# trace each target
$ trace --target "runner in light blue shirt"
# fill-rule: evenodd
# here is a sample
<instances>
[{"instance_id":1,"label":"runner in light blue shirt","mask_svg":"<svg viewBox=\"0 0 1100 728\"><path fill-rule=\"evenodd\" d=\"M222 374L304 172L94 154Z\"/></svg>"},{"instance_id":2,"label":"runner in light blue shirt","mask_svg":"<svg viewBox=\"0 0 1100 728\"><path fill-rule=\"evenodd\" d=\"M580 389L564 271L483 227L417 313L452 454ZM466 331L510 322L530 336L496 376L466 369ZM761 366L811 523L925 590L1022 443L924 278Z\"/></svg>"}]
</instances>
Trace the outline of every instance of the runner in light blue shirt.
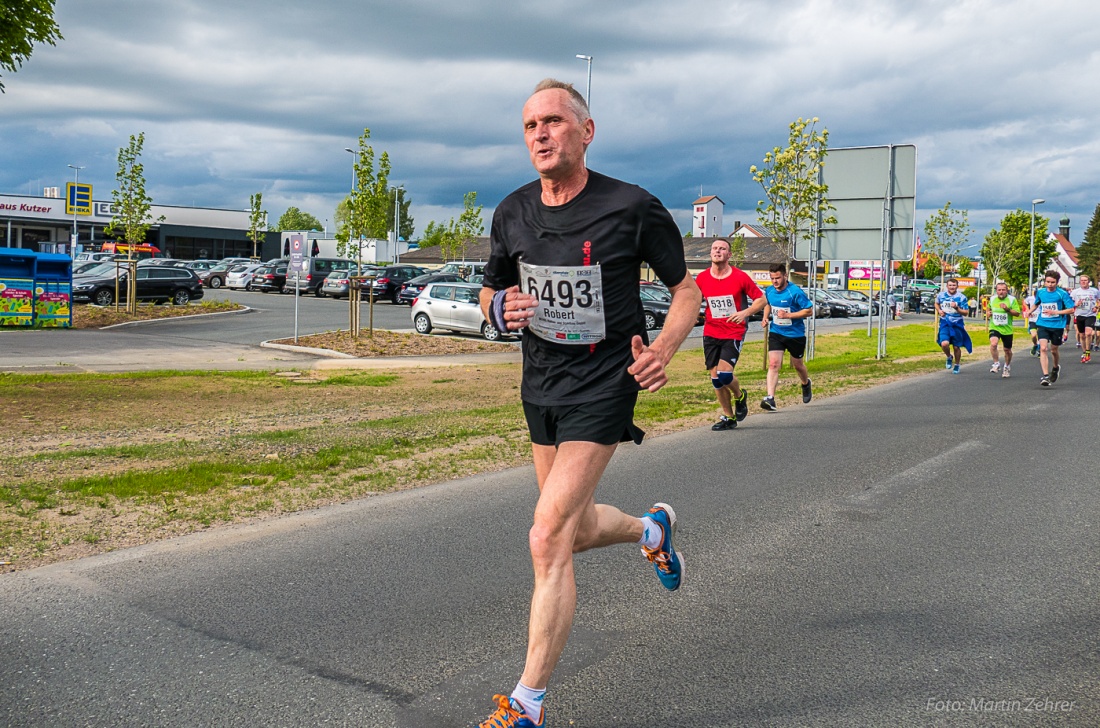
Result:
<instances>
[{"instance_id":1,"label":"runner in light blue shirt","mask_svg":"<svg viewBox=\"0 0 1100 728\"><path fill-rule=\"evenodd\" d=\"M1058 286L1060 275L1056 270L1048 270L1044 275L1044 287L1037 289L1035 296L1035 307L1040 312L1036 324L1036 332L1040 347L1040 359L1043 375L1040 381L1040 386L1049 387L1058 380L1060 371L1059 348L1063 342L1063 336L1069 320L1069 315L1074 314L1075 304L1069 293Z\"/></svg>"},{"instance_id":2,"label":"runner in light blue shirt","mask_svg":"<svg viewBox=\"0 0 1100 728\"><path fill-rule=\"evenodd\" d=\"M940 291L935 300L935 311L940 318L938 340L946 358L945 368L955 374L960 374L961 349L965 348L968 353L972 353L972 342L965 328L964 317L969 309L967 298L958 291L958 280L950 277L946 282L946 291Z\"/></svg>"},{"instance_id":3,"label":"runner in light blue shirt","mask_svg":"<svg viewBox=\"0 0 1100 728\"><path fill-rule=\"evenodd\" d=\"M789 352L791 365L800 378L803 403L810 403L812 396L811 382L803 360L806 343L805 319L813 314L813 305L803 289L789 281L785 264L777 263L769 267L772 285L764 289L766 301L762 323L768 331L768 368L766 377L767 395L761 402L761 408L773 412L778 408L774 397L785 350Z\"/></svg>"}]
</instances>

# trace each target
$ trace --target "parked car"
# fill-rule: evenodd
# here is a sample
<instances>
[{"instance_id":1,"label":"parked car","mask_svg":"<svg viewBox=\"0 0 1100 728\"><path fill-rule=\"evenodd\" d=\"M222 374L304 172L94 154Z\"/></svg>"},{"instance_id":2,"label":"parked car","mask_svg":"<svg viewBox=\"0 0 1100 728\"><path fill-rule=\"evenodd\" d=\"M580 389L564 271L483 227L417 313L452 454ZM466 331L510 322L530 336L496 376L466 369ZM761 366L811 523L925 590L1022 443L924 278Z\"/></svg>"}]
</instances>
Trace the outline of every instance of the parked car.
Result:
<instances>
[{"instance_id":1,"label":"parked car","mask_svg":"<svg viewBox=\"0 0 1100 728\"><path fill-rule=\"evenodd\" d=\"M916 289L922 291L928 291L939 292L941 286L935 281L930 279L916 278L908 281L907 286L906 284L907 289Z\"/></svg>"},{"instance_id":2,"label":"parked car","mask_svg":"<svg viewBox=\"0 0 1100 728\"><path fill-rule=\"evenodd\" d=\"M147 266L136 268L136 299L170 302L176 305L185 305L191 301L203 298L203 286L197 275L189 269L172 267ZM116 279L113 270L107 275L74 277L72 292L74 302L91 302L101 306L108 306L115 303ZM124 268L117 281L119 299L125 300L129 273Z\"/></svg>"},{"instance_id":3,"label":"parked car","mask_svg":"<svg viewBox=\"0 0 1100 728\"><path fill-rule=\"evenodd\" d=\"M252 288L264 292L283 292L286 284L287 264L282 263L274 265L264 265L255 271L252 282Z\"/></svg>"},{"instance_id":4,"label":"parked car","mask_svg":"<svg viewBox=\"0 0 1100 728\"><path fill-rule=\"evenodd\" d=\"M311 293L318 297L323 297L322 287L327 276L335 270L352 270L356 265L351 259L312 257L307 259L308 263L305 271L299 274L288 272L287 289L293 292L296 286L299 292Z\"/></svg>"},{"instance_id":5,"label":"parked car","mask_svg":"<svg viewBox=\"0 0 1100 728\"><path fill-rule=\"evenodd\" d=\"M874 315L878 315L880 306L878 301L870 298L867 294L861 291L851 290L836 290L830 292L849 300L866 305L870 305ZM860 315L866 316L867 312L866 308L861 308Z\"/></svg>"},{"instance_id":6,"label":"parked car","mask_svg":"<svg viewBox=\"0 0 1100 728\"><path fill-rule=\"evenodd\" d=\"M213 289L217 289L225 286L226 279L229 269L240 263L225 263L223 262L205 271L196 271L205 286Z\"/></svg>"},{"instance_id":7,"label":"parked car","mask_svg":"<svg viewBox=\"0 0 1100 728\"><path fill-rule=\"evenodd\" d=\"M82 261L74 261L72 268L72 273L74 277L95 269L99 268L103 261L91 260L84 260Z\"/></svg>"},{"instance_id":8,"label":"parked car","mask_svg":"<svg viewBox=\"0 0 1100 728\"><path fill-rule=\"evenodd\" d=\"M469 282L474 282L470 279L474 276L484 276L485 262L479 262L453 261L446 264L439 269L431 272L443 274L454 274L459 276Z\"/></svg>"},{"instance_id":9,"label":"parked car","mask_svg":"<svg viewBox=\"0 0 1100 728\"><path fill-rule=\"evenodd\" d=\"M469 282L463 277L455 273L443 273L433 272L421 275L411 279L402 285L399 291L398 298L399 303L412 306L412 302L425 286L431 283L442 282Z\"/></svg>"},{"instance_id":10,"label":"parked car","mask_svg":"<svg viewBox=\"0 0 1100 728\"><path fill-rule=\"evenodd\" d=\"M642 280L640 282L639 289L644 308L647 296L656 297L666 302L671 303L671 294L668 288L661 281L652 281ZM699 312L695 326L701 326L705 324L706 310L706 303L701 301ZM648 316L647 319L647 329L652 327L648 327ZM661 325L663 327L663 318Z\"/></svg>"},{"instance_id":11,"label":"parked car","mask_svg":"<svg viewBox=\"0 0 1100 728\"><path fill-rule=\"evenodd\" d=\"M396 305L398 301L399 292L402 285L410 280L427 272L416 266L400 264L387 266L377 271L377 276L372 284L373 296L377 299L386 299Z\"/></svg>"},{"instance_id":12,"label":"parked car","mask_svg":"<svg viewBox=\"0 0 1100 728\"><path fill-rule=\"evenodd\" d=\"M829 304L832 317L859 317L862 309L863 314L866 315L866 304L860 304L849 300L839 295L834 291L824 291L824 300Z\"/></svg>"},{"instance_id":13,"label":"parked car","mask_svg":"<svg viewBox=\"0 0 1100 728\"><path fill-rule=\"evenodd\" d=\"M82 252L77 255L74 261L86 262L87 261L99 261L110 260L114 258L116 254L108 252Z\"/></svg>"},{"instance_id":14,"label":"parked car","mask_svg":"<svg viewBox=\"0 0 1100 728\"><path fill-rule=\"evenodd\" d=\"M337 299L348 297L352 276L374 277L378 268L372 265L365 264L359 269L353 268L349 270L337 270L330 273L322 284L320 295L325 296L330 296ZM370 294L369 290L364 287L363 300L367 300Z\"/></svg>"},{"instance_id":15,"label":"parked car","mask_svg":"<svg viewBox=\"0 0 1100 728\"><path fill-rule=\"evenodd\" d=\"M450 283L431 283L426 286L413 302L411 314L414 327L418 333L427 334L437 328L460 332L469 332L478 333L491 342L513 334L503 334L484 319L479 298L482 285L460 282Z\"/></svg>"},{"instance_id":16,"label":"parked car","mask_svg":"<svg viewBox=\"0 0 1100 728\"><path fill-rule=\"evenodd\" d=\"M197 260L191 261L184 266L196 272L202 279L202 273L211 269L217 266L220 262L212 260L201 259Z\"/></svg>"},{"instance_id":17,"label":"parked car","mask_svg":"<svg viewBox=\"0 0 1100 728\"><path fill-rule=\"evenodd\" d=\"M671 302L671 296L667 291L655 286L643 285L640 289L640 296L643 308L646 329L651 330L662 328L666 319Z\"/></svg>"},{"instance_id":18,"label":"parked car","mask_svg":"<svg viewBox=\"0 0 1100 728\"><path fill-rule=\"evenodd\" d=\"M859 311L846 300L832 294L834 293L818 288L808 289L807 293L814 302L822 306L821 313L828 312L824 315L818 314L818 316L823 318L834 317L848 317L854 315L853 310Z\"/></svg>"},{"instance_id":19,"label":"parked car","mask_svg":"<svg viewBox=\"0 0 1100 728\"><path fill-rule=\"evenodd\" d=\"M252 284L255 272L263 267L262 264L252 263L247 264L240 264L231 268L225 278L226 287L232 290L240 289L251 291L253 287Z\"/></svg>"},{"instance_id":20,"label":"parked car","mask_svg":"<svg viewBox=\"0 0 1100 728\"><path fill-rule=\"evenodd\" d=\"M351 274L349 270L339 269L329 273L322 284L319 295L324 296L329 296L335 299L346 297L350 295L350 278Z\"/></svg>"},{"instance_id":21,"label":"parked car","mask_svg":"<svg viewBox=\"0 0 1100 728\"><path fill-rule=\"evenodd\" d=\"M167 258L148 258L139 261L137 265L144 266L156 266L179 267L188 267L189 262L181 259Z\"/></svg>"}]
</instances>

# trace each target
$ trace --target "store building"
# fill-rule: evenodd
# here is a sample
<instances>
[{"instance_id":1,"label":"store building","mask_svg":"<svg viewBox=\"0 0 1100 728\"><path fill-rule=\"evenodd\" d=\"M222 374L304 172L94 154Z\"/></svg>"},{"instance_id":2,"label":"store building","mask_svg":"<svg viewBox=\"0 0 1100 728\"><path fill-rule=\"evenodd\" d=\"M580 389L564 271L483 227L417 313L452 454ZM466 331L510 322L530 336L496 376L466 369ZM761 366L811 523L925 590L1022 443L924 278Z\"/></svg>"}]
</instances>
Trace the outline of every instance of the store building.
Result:
<instances>
[{"instance_id":1,"label":"store building","mask_svg":"<svg viewBox=\"0 0 1100 728\"><path fill-rule=\"evenodd\" d=\"M111 222L115 208L113 202L93 201L85 214L66 214L66 201L58 197L40 197L16 195L0 195L0 243L3 247L28 249L38 252L73 254L83 251L97 252L102 244L115 239L103 231ZM253 256L253 244L249 236L249 211L153 205L149 213L156 222L148 230L145 242L155 246L167 256L184 259L247 257ZM280 241L278 232L266 232L254 254L265 260L278 257ZM78 250L71 248L75 220Z\"/></svg>"}]
</instances>

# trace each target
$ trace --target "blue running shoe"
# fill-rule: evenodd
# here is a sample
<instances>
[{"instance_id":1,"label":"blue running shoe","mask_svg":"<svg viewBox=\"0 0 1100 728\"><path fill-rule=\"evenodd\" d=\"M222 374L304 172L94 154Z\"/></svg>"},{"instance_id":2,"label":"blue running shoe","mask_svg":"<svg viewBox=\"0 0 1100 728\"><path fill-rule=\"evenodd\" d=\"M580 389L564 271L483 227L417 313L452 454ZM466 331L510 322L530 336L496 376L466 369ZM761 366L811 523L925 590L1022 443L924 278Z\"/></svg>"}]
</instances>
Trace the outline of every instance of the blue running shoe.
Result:
<instances>
[{"instance_id":1,"label":"blue running shoe","mask_svg":"<svg viewBox=\"0 0 1100 728\"><path fill-rule=\"evenodd\" d=\"M545 711L544 708L538 722L534 722L523 710L521 706L507 696L498 694L493 697L497 704L497 709L484 721L478 724L478 728L540 728L544 725Z\"/></svg>"},{"instance_id":2,"label":"blue running shoe","mask_svg":"<svg viewBox=\"0 0 1100 728\"><path fill-rule=\"evenodd\" d=\"M945 366L946 370L951 370L953 366L953 360L949 355L946 359L946 364Z\"/></svg>"},{"instance_id":3,"label":"blue running shoe","mask_svg":"<svg viewBox=\"0 0 1100 728\"><path fill-rule=\"evenodd\" d=\"M955 364L952 369L954 375L955 374L960 374L960 366L961 365Z\"/></svg>"},{"instance_id":4,"label":"blue running shoe","mask_svg":"<svg viewBox=\"0 0 1100 728\"><path fill-rule=\"evenodd\" d=\"M642 548L643 553L654 566L656 573L662 584L666 589L673 591L679 588L682 582L683 566L683 559L682 554L674 550L673 543L676 530L676 517L672 507L664 503L657 503L646 513L652 520L659 524L662 529L662 537L661 544L655 549Z\"/></svg>"}]
</instances>

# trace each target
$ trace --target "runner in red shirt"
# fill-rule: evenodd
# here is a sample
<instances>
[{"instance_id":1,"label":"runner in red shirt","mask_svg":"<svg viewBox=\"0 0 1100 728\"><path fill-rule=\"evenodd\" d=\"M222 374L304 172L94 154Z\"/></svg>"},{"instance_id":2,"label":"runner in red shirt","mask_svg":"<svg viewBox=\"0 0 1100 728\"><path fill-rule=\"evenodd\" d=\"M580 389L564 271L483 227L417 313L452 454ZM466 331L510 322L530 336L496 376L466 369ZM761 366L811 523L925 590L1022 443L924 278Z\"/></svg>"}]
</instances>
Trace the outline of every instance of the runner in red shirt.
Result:
<instances>
[{"instance_id":1,"label":"runner in red shirt","mask_svg":"<svg viewBox=\"0 0 1100 728\"><path fill-rule=\"evenodd\" d=\"M711 245L711 267L696 276L696 282L702 293L706 309L703 343L705 361L723 413L719 421L712 426L712 430L718 431L734 429L748 414L747 394L740 386L733 372L739 358L746 330L746 322L749 316L762 310L766 301L762 292L747 273L729 264L731 250L729 242L723 239L716 239ZM736 411L730 407L732 402L736 405Z\"/></svg>"}]
</instances>

